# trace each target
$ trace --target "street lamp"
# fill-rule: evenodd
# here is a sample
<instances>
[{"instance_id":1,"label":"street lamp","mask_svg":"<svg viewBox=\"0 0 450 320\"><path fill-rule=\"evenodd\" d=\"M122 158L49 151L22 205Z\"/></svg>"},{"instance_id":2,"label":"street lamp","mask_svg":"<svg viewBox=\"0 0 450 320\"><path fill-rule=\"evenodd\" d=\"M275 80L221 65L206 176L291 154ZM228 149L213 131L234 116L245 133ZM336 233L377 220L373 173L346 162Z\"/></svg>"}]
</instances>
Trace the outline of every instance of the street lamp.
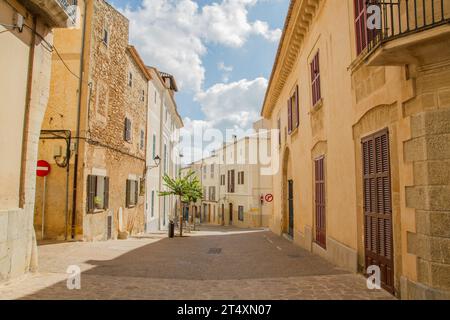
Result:
<instances>
[{"instance_id":1,"label":"street lamp","mask_svg":"<svg viewBox=\"0 0 450 320\"><path fill-rule=\"evenodd\" d=\"M147 166L146 169L147 170L155 168L159 166L160 164L161 159L160 158L158 155L156 155L153 160L154 160L154 162L155 164L151 166Z\"/></svg>"}]
</instances>

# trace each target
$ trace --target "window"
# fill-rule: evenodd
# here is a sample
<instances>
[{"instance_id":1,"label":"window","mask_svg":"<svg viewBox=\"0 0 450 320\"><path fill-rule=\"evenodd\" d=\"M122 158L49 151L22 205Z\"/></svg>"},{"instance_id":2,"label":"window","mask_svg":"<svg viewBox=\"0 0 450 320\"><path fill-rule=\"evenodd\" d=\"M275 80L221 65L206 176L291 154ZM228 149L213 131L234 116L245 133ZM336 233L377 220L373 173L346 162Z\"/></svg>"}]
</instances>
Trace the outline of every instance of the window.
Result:
<instances>
[{"instance_id":1,"label":"window","mask_svg":"<svg viewBox=\"0 0 450 320\"><path fill-rule=\"evenodd\" d=\"M157 93L155 89L154 96L154 102L156 105L157 101Z\"/></svg>"},{"instance_id":2,"label":"window","mask_svg":"<svg viewBox=\"0 0 450 320\"><path fill-rule=\"evenodd\" d=\"M238 183L239 185L243 185L244 183L244 171L240 171L242 172L238 172Z\"/></svg>"},{"instance_id":3,"label":"window","mask_svg":"<svg viewBox=\"0 0 450 320\"><path fill-rule=\"evenodd\" d=\"M244 207L242 206L238 206L238 217L239 221L244 221Z\"/></svg>"},{"instance_id":4,"label":"window","mask_svg":"<svg viewBox=\"0 0 450 320\"><path fill-rule=\"evenodd\" d=\"M154 217L154 204L155 196L155 192L156 191L152 190L151 195L151 217Z\"/></svg>"},{"instance_id":5,"label":"window","mask_svg":"<svg viewBox=\"0 0 450 320\"><path fill-rule=\"evenodd\" d=\"M205 187L203 187L203 200L206 200L207 198L207 188Z\"/></svg>"},{"instance_id":6,"label":"window","mask_svg":"<svg viewBox=\"0 0 450 320\"><path fill-rule=\"evenodd\" d=\"M230 193L234 193L235 191L235 170L229 170L228 173L228 192Z\"/></svg>"},{"instance_id":7,"label":"window","mask_svg":"<svg viewBox=\"0 0 450 320\"><path fill-rule=\"evenodd\" d=\"M364 0L354 0L355 20L355 35L357 55L361 54L373 40L379 36L381 30L375 29L371 30L367 28L366 22L368 18L367 13L367 2Z\"/></svg>"},{"instance_id":8,"label":"window","mask_svg":"<svg viewBox=\"0 0 450 320\"><path fill-rule=\"evenodd\" d=\"M100 176L92 175L88 175L87 188L87 212L92 214L96 210L104 210L108 208L109 202L109 177Z\"/></svg>"},{"instance_id":9,"label":"window","mask_svg":"<svg viewBox=\"0 0 450 320\"><path fill-rule=\"evenodd\" d=\"M203 168L203 178L206 179L207 173L207 168L205 165Z\"/></svg>"},{"instance_id":10,"label":"window","mask_svg":"<svg viewBox=\"0 0 450 320\"><path fill-rule=\"evenodd\" d=\"M125 141L130 142L131 140L132 135L131 134L131 125L132 127L131 120L129 118L125 118L124 138Z\"/></svg>"},{"instance_id":11,"label":"window","mask_svg":"<svg viewBox=\"0 0 450 320\"><path fill-rule=\"evenodd\" d=\"M144 130L141 129L140 132L140 150L143 150L144 148L145 138L145 134Z\"/></svg>"},{"instance_id":12,"label":"window","mask_svg":"<svg viewBox=\"0 0 450 320\"><path fill-rule=\"evenodd\" d=\"M128 179L127 181L126 179L126 207L129 208L136 206L138 198L138 181L136 180L132 180Z\"/></svg>"},{"instance_id":13,"label":"window","mask_svg":"<svg viewBox=\"0 0 450 320\"><path fill-rule=\"evenodd\" d=\"M141 90L141 99L139 99L143 102L145 102L145 90Z\"/></svg>"},{"instance_id":14,"label":"window","mask_svg":"<svg viewBox=\"0 0 450 320\"><path fill-rule=\"evenodd\" d=\"M105 27L103 30L103 38L102 40L105 45L108 45L109 43L109 34L107 29Z\"/></svg>"},{"instance_id":15,"label":"window","mask_svg":"<svg viewBox=\"0 0 450 320\"><path fill-rule=\"evenodd\" d=\"M214 201L216 200L215 195L215 190L216 192L215 188L216 190L215 186L210 186L209 189L209 199L210 201Z\"/></svg>"},{"instance_id":16,"label":"window","mask_svg":"<svg viewBox=\"0 0 450 320\"><path fill-rule=\"evenodd\" d=\"M291 96L288 101L288 130L289 134L295 130L298 127L299 123L299 101L298 94L299 90L297 85L295 89L293 94Z\"/></svg>"},{"instance_id":17,"label":"window","mask_svg":"<svg viewBox=\"0 0 450 320\"><path fill-rule=\"evenodd\" d=\"M152 149L152 158L153 160L156 156L156 135L154 134L153 133Z\"/></svg>"},{"instance_id":18,"label":"window","mask_svg":"<svg viewBox=\"0 0 450 320\"><path fill-rule=\"evenodd\" d=\"M222 175L221 176L221 185L224 186L225 186L225 182L226 178L225 180L225 174L224 174Z\"/></svg>"},{"instance_id":19,"label":"window","mask_svg":"<svg viewBox=\"0 0 450 320\"><path fill-rule=\"evenodd\" d=\"M321 94L320 77L319 56L319 51L318 51L310 64L311 71L311 75L312 97L312 102L313 106L317 106L316 105L321 99Z\"/></svg>"},{"instance_id":20,"label":"window","mask_svg":"<svg viewBox=\"0 0 450 320\"><path fill-rule=\"evenodd\" d=\"M318 244L324 248L326 248L326 212L325 181L325 175L324 156L316 159L315 162L315 175L314 173L315 181L315 224L316 228L315 233L315 240Z\"/></svg>"},{"instance_id":21,"label":"window","mask_svg":"<svg viewBox=\"0 0 450 320\"><path fill-rule=\"evenodd\" d=\"M130 71L129 73L128 84L129 87L132 87L133 83L133 75Z\"/></svg>"},{"instance_id":22,"label":"window","mask_svg":"<svg viewBox=\"0 0 450 320\"><path fill-rule=\"evenodd\" d=\"M214 169L214 164L211 164L211 170L210 177L213 178L214 178L214 171L215 167Z\"/></svg>"}]
</instances>

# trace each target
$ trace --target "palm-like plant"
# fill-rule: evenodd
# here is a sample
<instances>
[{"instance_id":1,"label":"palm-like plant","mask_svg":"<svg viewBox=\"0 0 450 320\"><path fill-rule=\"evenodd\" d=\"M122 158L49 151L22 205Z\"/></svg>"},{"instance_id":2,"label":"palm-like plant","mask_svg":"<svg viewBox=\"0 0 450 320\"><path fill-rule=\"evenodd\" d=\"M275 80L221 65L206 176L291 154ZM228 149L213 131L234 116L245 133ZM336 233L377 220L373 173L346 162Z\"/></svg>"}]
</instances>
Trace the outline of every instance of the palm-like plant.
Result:
<instances>
[{"instance_id":1,"label":"palm-like plant","mask_svg":"<svg viewBox=\"0 0 450 320\"><path fill-rule=\"evenodd\" d=\"M197 177L192 178L194 172L190 171L187 175L183 177L179 174L177 178L172 178L166 174L163 178L164 184L168 191L160 191L158 196L168 196L173 195L179 197L180 227L180 236L182 236L182 224L183 220L182 207L182 200L189 199L198 195L198 189L200 189L200 195L201 193L201 187Z\"/></svg>"}]
</instances>

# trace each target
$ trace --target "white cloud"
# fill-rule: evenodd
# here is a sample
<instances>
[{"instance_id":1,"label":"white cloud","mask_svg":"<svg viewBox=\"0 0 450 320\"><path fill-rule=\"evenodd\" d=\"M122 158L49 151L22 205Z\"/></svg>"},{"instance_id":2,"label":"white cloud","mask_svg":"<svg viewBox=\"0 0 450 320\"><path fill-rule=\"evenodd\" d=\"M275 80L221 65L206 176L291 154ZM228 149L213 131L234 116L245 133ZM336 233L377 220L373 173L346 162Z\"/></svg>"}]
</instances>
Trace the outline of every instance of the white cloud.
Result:
<instances>
[{"instance_id":1,"label":"white cloud","mask_svg":"<svg viewBox=\"0 0 450 320\"><path fill-rule=\"evenodd\" d=\"M221 129L224 133L226 129L243 130L250 128L253 122L260 118L260 110L268 83L265 78L257 78L253 80L244 79L236 82L228 83L219 83L196 95L195 100L200 103L202 111L205 115L205 120L209 122L211 127Z\"/></svg>"},{"instance_id":2,"label":"white cloud","mask_svg":"<svg viewBox=\"0 0 450 320\"><path fill-rule=\"evenodd\" d=\"M191 0L143 0L141 5L135 9L127 7L121 11L130 19L130 33L131 43L137 47L146 62L174 75L182 89L189 89L195 92L201 91L205 75L205 69L202 62L202 58L207 52L206 43L214 43L231 47L240 47L244 45L250 35L259 35L270 41L277 41L281 33L279 29L271 30L266 22L248 20L248 9L256 4L258 0L223 0L219 3L214 3L201 7L195 2Z\"/></svg>"},{"instance_id":3,"label":"white cloud","mask_svg":"<svg viewBox=\"0 0 450 320\"><path fill-rule=\"evenodd\" d=\"M228 72L232 72L233 71L233 67L231 66L226 66L224 62L222 61L218 63L218 69L222 71Z\"/></svg>"}]
</instances>

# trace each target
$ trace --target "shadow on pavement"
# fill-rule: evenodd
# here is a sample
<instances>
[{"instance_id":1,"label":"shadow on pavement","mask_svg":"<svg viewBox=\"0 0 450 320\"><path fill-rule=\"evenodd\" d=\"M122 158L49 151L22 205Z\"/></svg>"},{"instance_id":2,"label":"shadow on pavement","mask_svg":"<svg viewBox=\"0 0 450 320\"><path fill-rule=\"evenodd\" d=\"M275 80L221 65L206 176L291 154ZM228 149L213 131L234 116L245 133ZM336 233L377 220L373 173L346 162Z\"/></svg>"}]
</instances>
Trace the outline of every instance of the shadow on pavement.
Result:
<instances>
[{"instance_id":1,"label":"shadow on pavement","mask_svg":"<svg viewBox=\"0 0 450 320\"><path fill-rule=\"evenodd\" d=\"M46 288L24 298L24 299L83 298L83 291L88 290L112 291L128 286L131 277L139 282L152 279L189 280L232 280L282 278L319 275L333 275L349 273L334 266L318 256L314 255L282 238L266 231L218 236L211 235L169 239L165 238L157 242L149 244L128 252L112 260L102 261L92 260L86 262L94 267L81 273L82 285L82 290L67 290L65 281ZM64 291L63 297L56 293Z\"/></svg>"}]
</instances>

